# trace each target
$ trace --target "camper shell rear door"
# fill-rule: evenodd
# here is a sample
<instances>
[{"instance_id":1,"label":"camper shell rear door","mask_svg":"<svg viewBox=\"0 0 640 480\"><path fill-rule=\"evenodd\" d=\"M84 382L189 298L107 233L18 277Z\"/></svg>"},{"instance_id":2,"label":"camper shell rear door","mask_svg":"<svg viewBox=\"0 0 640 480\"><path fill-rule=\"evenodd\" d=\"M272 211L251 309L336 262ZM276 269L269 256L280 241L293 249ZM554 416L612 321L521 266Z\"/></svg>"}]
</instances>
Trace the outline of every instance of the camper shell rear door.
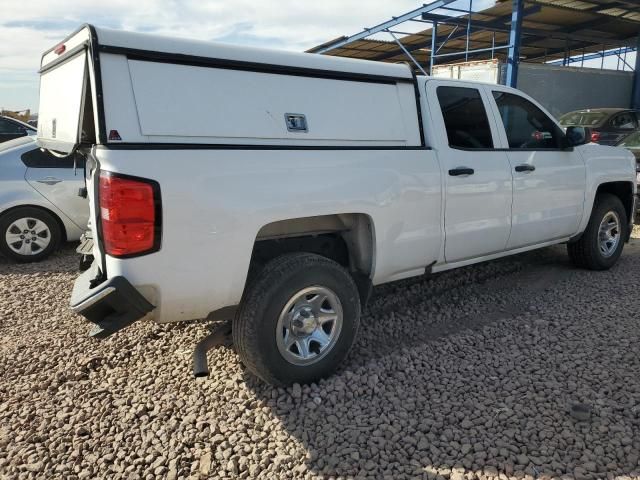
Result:
<instances>
[{"instance_id":1,"label":"camper shell rear door","mask_svg":"<svg viewBox=\"0 0 640 480\"><path fill-rule=\"evenodd\" d=\"M41 147L68 154L82 143L89 144L95 143L95 134L92 98L89 72L91 31L88 26L84 26L55 47L43 54L41 64L39 116L37 141Z\"/></svg>"}]
</instances>

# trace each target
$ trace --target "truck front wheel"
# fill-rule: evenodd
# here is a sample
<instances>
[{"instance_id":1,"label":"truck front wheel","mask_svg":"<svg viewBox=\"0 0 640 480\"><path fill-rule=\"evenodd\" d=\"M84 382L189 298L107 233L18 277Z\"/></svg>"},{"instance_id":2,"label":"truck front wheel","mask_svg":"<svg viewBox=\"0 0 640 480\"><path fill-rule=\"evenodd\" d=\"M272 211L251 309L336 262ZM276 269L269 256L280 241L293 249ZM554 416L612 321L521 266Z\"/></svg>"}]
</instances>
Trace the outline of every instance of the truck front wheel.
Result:
<instances>
[{"instance_id":1,"label":"truck front wheel","mask_svg":"<svg viewBox=\"0 0 640 480\"><path fill-rule=\"evenodd\" d=\"M570 258L576 266L593 270L607 270L616 263L622 252L624 242L627 237L628 222L626 212L622 203L618 197L610 194L601 194L596 197L589 222L583 234L579 240L568 244L567 247Z\"/></svg>"},{"instance_id":2,"label":"truck front wheel","mask_svg":"<svg viewBox=\"0 0 640 480\"><path fill-rule=\"evenodd\" d=\"M356 336L360 317L360 302L357 287L348 271L336 262L320 255L305 253L295 253L281 256L272 260L262 269L248 286L233 324L233 341L240 358L249 371L269 383L282 386L294 383L310 383L331 374L347 355Z\"/></svg>"}]
</instances>

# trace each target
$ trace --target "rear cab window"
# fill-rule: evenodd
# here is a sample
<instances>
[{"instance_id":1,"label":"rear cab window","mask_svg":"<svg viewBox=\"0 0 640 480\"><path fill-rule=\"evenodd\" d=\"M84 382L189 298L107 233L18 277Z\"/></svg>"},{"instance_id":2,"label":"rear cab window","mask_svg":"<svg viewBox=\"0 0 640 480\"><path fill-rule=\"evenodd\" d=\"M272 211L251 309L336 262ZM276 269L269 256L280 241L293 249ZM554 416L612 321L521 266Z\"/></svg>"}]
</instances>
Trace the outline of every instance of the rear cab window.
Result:
<instances>
[{"instance_id":1,"label":"rear cab window","mask_svg":"<svg viewBox=\"0 0 640 480\"><path fill-rule=\"evenodd\" d=\"M507 92L494 90L492 93L496 103L508 141L509 149L532 149L536 150L553 149L559 149L563 148L564 133L551 118L533 103L520 95Z\"/></svg>"},{"instance_id":2,"label":"rear cab window","mask_svg":"<svg viewBox=\"0 0 640 480\"><path fill-rule=\"evenodd\" d=\"M494 145L487 114L482 98L478 89L466 87L438 86L436 90L446 129L449 146L453 148L466 149L492 149Z\"/></svg>"}]
</instances>

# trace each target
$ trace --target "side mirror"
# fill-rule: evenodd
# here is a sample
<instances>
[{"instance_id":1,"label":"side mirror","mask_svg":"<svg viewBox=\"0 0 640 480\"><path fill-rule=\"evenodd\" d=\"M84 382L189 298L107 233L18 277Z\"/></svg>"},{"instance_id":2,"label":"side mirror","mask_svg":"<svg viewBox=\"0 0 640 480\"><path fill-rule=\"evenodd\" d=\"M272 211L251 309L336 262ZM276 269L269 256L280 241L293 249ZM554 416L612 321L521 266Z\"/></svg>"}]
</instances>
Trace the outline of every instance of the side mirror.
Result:
<instances>
[{"instance_id":1,"label":"side mirror","mask_svg":"<svg viewBox=\"0 0 640 480\"><path fill-rule=\"evenodd\" d=\"M585 144L591 142L591 131L588 127L574 126L569 126L566 130L565 135L567 142L567 147L573 147Z\"/></svg>"}]
</instances>

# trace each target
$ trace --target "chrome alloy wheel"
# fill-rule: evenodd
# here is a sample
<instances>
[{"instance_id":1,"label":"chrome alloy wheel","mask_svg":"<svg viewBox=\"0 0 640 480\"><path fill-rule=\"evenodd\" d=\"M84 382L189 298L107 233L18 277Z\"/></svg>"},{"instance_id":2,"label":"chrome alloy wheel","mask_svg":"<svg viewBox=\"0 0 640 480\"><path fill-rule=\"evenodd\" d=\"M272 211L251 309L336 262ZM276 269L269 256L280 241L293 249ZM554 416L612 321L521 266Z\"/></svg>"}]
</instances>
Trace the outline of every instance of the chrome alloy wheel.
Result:
<instances>
[{"instance_id":1,"label":"chrome alloy wheel","mask_svg":"<svg viewBox=\"0 0 640 480\"><path fill-rule=\"evenodd\" d=\"M11 250L20 255L27 256L38 254L45 250L51 241L51 233L48 226L41 220L34 218L27 217L18 219L11 223L5 233L5 239L7 244Z\"/></svg>"},{"instance_id":2,"label":"chrome alloy wheel","mask_svg":"<svg viewBox=\"0 0 640 480\"><path fill-rule=\"evenodd\" d=\"M339 298L334 292L327 288L319 286L312 286L299 291L293 295L283 308L280 314L276 328L276 340L279 352L289 363L301 366L307 366L317 362L327 355L335 345L339 337L343 322L343 310Z\"/></svg>"},{"instance_id":3,"label":"chrome alloy wheel","mask_svg":"<svg viewBox=\"0 0 640 480\"><path fill-rule=\"evenodd\" d=\"M598 246L602 255L607 258L614 254L621 240L621 226L619 216L613 211L609 211L604 216L599 228L598 239Z\"/></svg>"}]
</instances>

